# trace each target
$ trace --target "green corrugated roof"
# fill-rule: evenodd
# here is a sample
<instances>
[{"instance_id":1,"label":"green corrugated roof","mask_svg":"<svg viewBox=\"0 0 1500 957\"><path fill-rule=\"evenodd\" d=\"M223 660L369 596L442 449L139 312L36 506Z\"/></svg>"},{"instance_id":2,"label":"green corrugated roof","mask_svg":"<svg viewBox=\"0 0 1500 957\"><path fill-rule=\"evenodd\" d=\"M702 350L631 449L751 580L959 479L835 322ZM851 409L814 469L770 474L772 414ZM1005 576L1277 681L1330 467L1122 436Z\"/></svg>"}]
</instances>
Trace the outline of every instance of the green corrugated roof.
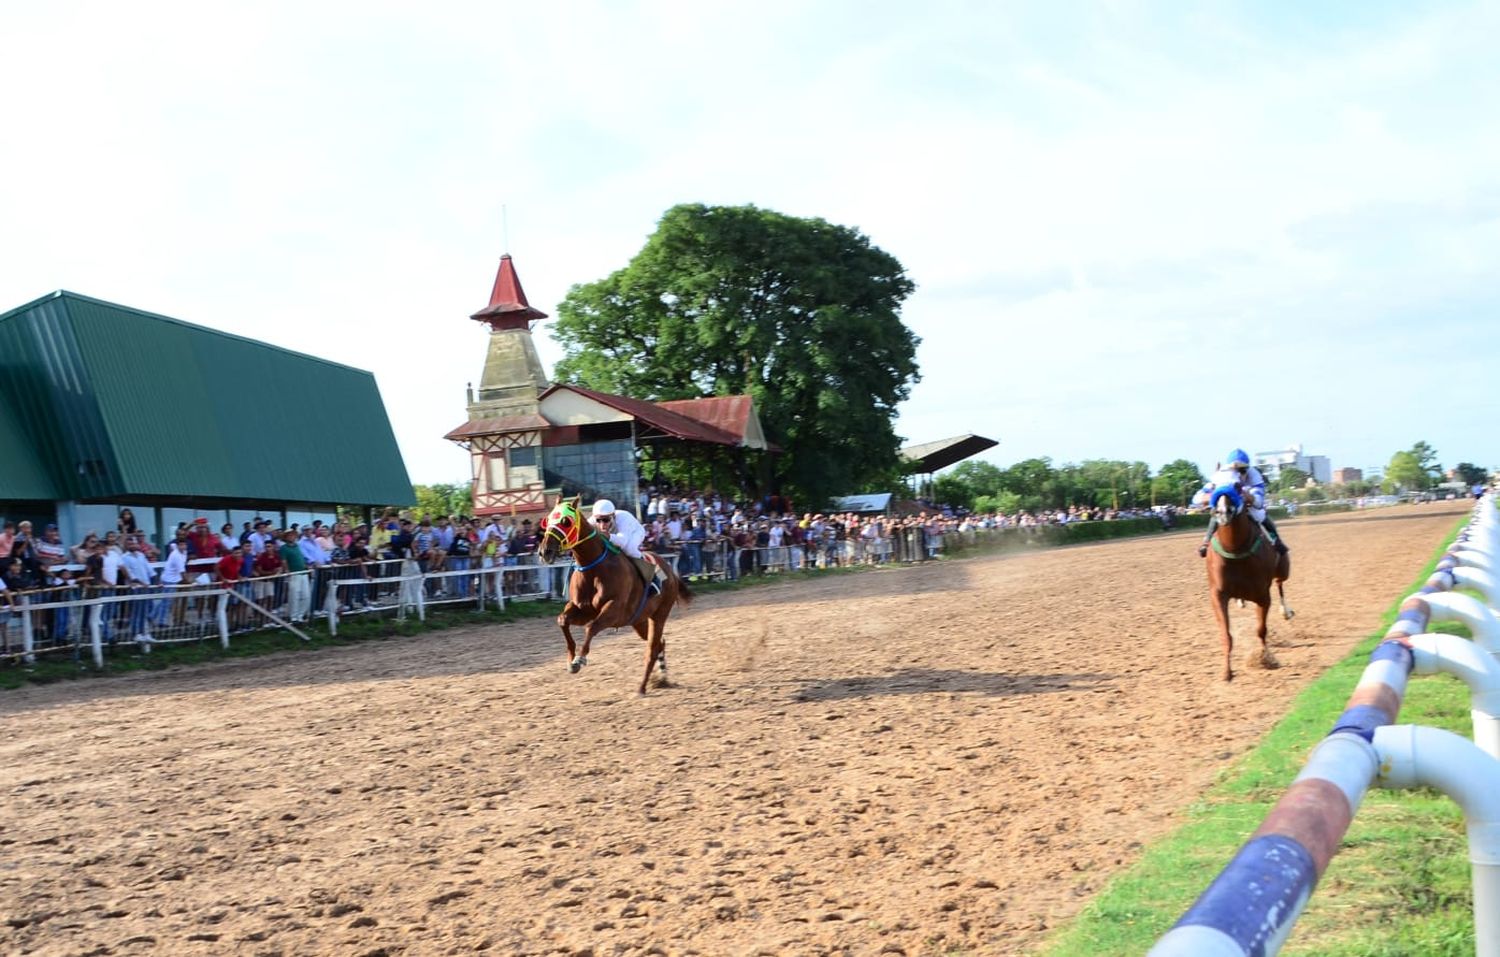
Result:
<instances>
[{"instance_id":1,"label":"green corrugated roof","mask_svg":"<svg viewBox=\"0 0 1500 957\"><path fill-rule=\"evenodd\" d=\"M56 501L62 497L49 469L33 454L30 439L9 402L0 397L0 449L5 450L0 456L0 500L29 500Z\"/></svg>"},{"instance_id":2,"label":"green corrugated roof","mask_svg":"<svg viewBox=\"0 0 1500 957\"><path fill-rule=\"evenodd\" d=\"M61 291L0 316L0 390L27 424L56 483L72 498L103 498L126 495L359 504L402 504L412 502L411 486L373 376L369 372L151 313Z\"/></svg>"}]
</instances>

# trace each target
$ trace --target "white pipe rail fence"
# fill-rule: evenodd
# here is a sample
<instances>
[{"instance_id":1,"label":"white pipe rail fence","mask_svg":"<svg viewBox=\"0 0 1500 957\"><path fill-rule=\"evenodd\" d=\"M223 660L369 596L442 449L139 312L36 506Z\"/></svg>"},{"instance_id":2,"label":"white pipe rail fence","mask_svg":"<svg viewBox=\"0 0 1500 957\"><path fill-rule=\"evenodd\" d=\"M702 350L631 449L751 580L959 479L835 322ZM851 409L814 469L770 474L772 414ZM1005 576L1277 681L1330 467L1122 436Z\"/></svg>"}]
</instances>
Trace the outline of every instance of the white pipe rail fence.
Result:
<instances>
[{"instance_id":1,"label":"white pipe rail fence","mask_svg":"<svg viewBox=\"0 0 1500 957\"><path fill-rule=\"evenodd\" d=\"M1367 789L1374 783L1387 788L1431 787L1454 799L1465 814L1472 872L1476 957L1500 957L1500 629L1488 576L1472 573L1494 568L1500 553L1500 515L1488 494L1476 503L1472 518L1424 586L1402 604L1397 618L1374 653L1342 715L1263 822L1199 898L1150 951L1148 957L1266 957L1279 952L1347 831ZM1474 743L1440 729L1394 724L1411 674L1450 673L1471 689ZM1474 640L1425 632L1430 622L1459 620L1469 628ZM1482 591L1491 605L1451 591L1458 584Z\"/></svg>"}]
</instances>

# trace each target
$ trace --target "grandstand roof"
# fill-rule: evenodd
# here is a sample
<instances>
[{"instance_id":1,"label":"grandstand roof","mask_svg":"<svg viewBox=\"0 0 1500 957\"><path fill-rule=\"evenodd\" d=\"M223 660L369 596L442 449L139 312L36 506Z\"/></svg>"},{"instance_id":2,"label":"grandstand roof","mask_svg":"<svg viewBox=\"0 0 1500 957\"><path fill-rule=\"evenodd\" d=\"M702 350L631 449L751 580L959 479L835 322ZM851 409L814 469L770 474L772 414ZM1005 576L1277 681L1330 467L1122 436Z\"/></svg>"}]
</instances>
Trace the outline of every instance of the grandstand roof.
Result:
<instances>
[{"instance_id":1,"label":"grandstand roof","mask_svg":"<svg viewBox=\"0 0 1500 957\"><path fill-rule=\"evenodd\" d=\"M732 396L658 403L597 391L573 384L557 383L542 393L541 400L561 390L571 391L631 417L658 437L739 447L767 448L750 396Z\"/></svg>"},{"instance_id":2,"label":"grandstand roof","mask_svg":"<svg viewBox=\"0 0 1500 957\"><path fill-rule=\"evenodd\" d=\"M363 505L411 503L412 487L372 373L246 338L60 290L0 315L0 399L13 419L7 429L21 433L15 448L25 449L49 479L53 500L216 500ZM37 486L37 476L16 472L13 454L0 467L0 485Z\"/></svg>"},{"instance_id":3,"label":"grandstand roof","mask_svg":"<svg viewBox=\"0 0 1500 957\"><path fill-rule=\"evenodd\" d=\"M922 473L935 472L997 445L999 441L972 434L908 446L901 450L901 456L909 465L911 471Z\"/></svg>"}]
</instances>

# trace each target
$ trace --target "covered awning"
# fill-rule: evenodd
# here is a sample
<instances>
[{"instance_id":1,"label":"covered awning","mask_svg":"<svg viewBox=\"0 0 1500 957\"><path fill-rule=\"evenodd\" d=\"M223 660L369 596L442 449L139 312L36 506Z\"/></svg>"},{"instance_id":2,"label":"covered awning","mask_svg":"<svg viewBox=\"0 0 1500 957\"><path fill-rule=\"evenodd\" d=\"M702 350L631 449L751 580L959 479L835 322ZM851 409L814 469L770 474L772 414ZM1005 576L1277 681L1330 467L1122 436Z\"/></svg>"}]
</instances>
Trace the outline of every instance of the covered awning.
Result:
<instances>
[{"instance_id":1,"label":"covered awning","mask_svg":"<svg viewBox=\"0 0 1500 957\"><path fill-rule=\"evenodd\" d=\"M998 445L998 441L974 434L968 434L951 438L909 446L902 449L900 455L907 464L909 471L919 473L932 473Z\"/></svg>"},{"instance_id":2,"label":"covered awning","mask_svg":"<svg viewBox=\"0 0 1500 957\"><path fill-rule=\"evenodd\" d=\"M833 511L838 512L849 512L860 514L885 513L890 507L893 493L876 493L836 497L833 501Z\"/></svg>"}]
</instances>

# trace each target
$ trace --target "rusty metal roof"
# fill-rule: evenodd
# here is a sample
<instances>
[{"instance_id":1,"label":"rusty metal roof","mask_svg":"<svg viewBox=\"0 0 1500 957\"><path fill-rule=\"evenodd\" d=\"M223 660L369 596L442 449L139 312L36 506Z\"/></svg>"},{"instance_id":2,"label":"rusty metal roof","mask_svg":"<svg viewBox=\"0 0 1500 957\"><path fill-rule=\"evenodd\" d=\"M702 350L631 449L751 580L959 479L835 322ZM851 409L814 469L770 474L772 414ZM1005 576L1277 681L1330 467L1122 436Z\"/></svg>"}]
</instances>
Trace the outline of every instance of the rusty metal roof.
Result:
<instances>
[{"instance_id":1,"label":"rusty metal roof","mask_svg":"<svg viewBox=\"0 0 1500 957\"><path fill-rule=\"evenodd\" d=\"M755 448L767 448L771 446L765 440L750 395L717 396L683 400L669 400L656 403L658 407L683 415L693 420L707 424L736 437L735 444Z\"/></svg>"},{"instance_id":2,"label":"rusty metal roof","mask_svg":"<svg viewBox=\"0 0 1500 957\"><path fill-rule=\"evenodd\" d=\"M541 395L543 399L560 389L567 389L629 415L654 430L672 438L733 446L740 445L740 438L731 432L712 424L695 419L657 403L592 390L581 386L559 383L552 386Z\"/></svg>"},{"instance_id":3,"label":"rusty metal roof","mask_svg":"<svg viewBox=\"0 0 1500 957\"><path fill-rule=\"evenodd\" d=\"M539 415L519 415L498 417L476 417L455 428L444 436L447 440L458 442L480 435L530 430L544 430L552 427L551 423Z\"/></svg>"}]
</instances>

